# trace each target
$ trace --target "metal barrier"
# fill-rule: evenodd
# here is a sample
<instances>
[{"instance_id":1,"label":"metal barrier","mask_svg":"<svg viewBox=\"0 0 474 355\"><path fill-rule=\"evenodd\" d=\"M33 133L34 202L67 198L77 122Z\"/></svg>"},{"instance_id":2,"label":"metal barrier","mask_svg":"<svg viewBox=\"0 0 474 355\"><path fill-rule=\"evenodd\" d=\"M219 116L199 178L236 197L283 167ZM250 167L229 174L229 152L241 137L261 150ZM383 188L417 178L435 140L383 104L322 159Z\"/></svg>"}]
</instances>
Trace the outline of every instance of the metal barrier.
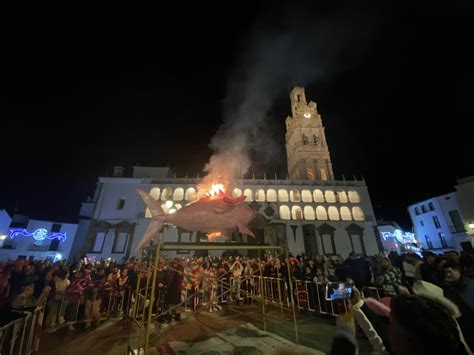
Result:
<instances>
[{"instance_id":1,"label":"metal barrier","mask_svg":"<svg viewBox=\"0 0 474 355\"><path fill-rule=\"evenodd\" d=\"M0 328L0 354L5 355L28 355L32 354L38 350L44 313L43 307L38 307L32 312L23 312L27 315L12 322Z\"/></svg>"}]
</instances>

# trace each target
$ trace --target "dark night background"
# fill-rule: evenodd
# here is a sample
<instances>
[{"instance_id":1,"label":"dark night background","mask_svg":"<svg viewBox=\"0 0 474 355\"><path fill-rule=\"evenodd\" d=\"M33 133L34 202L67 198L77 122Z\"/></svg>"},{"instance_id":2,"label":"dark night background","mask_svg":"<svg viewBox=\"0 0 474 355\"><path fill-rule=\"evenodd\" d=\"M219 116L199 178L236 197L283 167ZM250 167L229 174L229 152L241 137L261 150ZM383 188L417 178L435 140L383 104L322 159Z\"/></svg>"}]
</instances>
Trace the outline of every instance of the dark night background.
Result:
<instances>
[{"instance_id":1,"label":"dark night background","mask_svg":"<svg viewBox=\"0 0 474 355\"><path fill-rule=\"evenodd\" d=\"M97 177L110 174L114 165L171 165L179 176L196 176L210 157L209 141L222 123L222 107L230 74L239 61L239 54L255 27L278 27L294 14L305 13L300 21L319 21L341 10L363 14L365 9L374 16L377 24L364 51L353 60L350 55L333 64L343 67L322 80L306 83L306 98L316 101L324 123L336 177L365 176L377 217L409 224L406 207L418 200L453 191L457 178L474 174L470 124L473 114L474 50L473 7L470 1L445 2L443 6L424 1L409 5L399 2L376 2L353 5L349 3L296 2L276 6L269 2L229 2L221 6L200 3L190 6L179 2L166 9L130 11L120 14L77 16L37 15L29 17L12 15L4 24L1 55L2 73L0 100L2 137L0 188L0 208L14 209L19 200L18 211L34 218L66 221L76 219L81 201L93 193ZM290 80L283 85L269 113L269 129L284 152L284 119L290 112L288 93L294 83ZM286 176L286 159L267 167L267 176ZM263 175L262 167L256 162L256 176ZM374 3L381 10L372 13Z\"/></svg>"}]
</instances>

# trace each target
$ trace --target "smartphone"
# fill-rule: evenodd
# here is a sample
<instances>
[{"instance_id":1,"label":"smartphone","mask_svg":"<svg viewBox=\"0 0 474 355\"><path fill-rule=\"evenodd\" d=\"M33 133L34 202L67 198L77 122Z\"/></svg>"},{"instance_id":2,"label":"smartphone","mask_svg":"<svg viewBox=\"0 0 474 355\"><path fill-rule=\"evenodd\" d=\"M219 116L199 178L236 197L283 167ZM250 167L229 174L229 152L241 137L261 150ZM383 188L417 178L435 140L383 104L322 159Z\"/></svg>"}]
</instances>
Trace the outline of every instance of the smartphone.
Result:
<instances>
[{"instance_id":1,"label":"smartphone","mask_svg":"<svg viewBox=\"0 0 474 355\"><path fill-rule=\"evenodd\" d=\"M327 284L326 289L326 300L331 301L331 300L348 299L352 298L353 290L352 285L348 283L335 282L331 282Z\"/></svg>"}]
</instances>

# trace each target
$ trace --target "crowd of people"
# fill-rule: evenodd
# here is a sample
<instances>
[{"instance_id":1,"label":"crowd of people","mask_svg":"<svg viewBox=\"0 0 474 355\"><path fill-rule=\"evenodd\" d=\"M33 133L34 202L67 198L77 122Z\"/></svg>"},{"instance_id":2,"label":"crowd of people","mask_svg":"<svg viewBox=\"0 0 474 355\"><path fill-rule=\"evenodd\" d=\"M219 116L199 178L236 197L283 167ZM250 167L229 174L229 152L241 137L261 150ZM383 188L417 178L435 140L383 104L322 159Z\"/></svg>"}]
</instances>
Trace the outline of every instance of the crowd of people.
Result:
<instances>
[{"instance_id":1,"label":"crowd of people","mask_svg":"<svg viewBox=\"0 0 474 355\"><path fill-rule=\"evenodd\" d=\"M206 307L210 312L219 311L227 303L252 303L254 291L259 288L255 280L260 275L266 278L280 280L282 288L288 290L289 275L294 282L295 300L299 301L296 281L324 285L330 282L351 282L357 291L369 286L378 287L382 295L393 299L401 295L414 294L414 288L421 280L442 289L443 295L457 306L462 315L457 321L462 330L467 330L466 342L473 348L474 323L474 256L466 253L451 252L441 255L425 252L422 257L416 254L399 255L394 253L365 257L358 256L353 253L345 260L339 256L317 256L301 255L284 257L267 254L264 258L239 256L162 259L157 272L155 302L152 306L160 314L159 321L165 323L180 321L182 308L193 311L198 307ZM45 307L44 329L53 330L64 324L71 330L75 329L79 321L86 327L98 322L106 315L125 315L133 301L137 299L134 294L139 278L141 287L145 285L149 270L146 258L139 261L133 258L120 264L110 260L97 261L85 258L71 263L63 261L53 263L49 260L38 261L18 260L0 264L0 327L5 325L37 307ZM313 293L306 298L316 297ZM403 307L396 303L395 308Z\"/></svg>"}]
</instances>

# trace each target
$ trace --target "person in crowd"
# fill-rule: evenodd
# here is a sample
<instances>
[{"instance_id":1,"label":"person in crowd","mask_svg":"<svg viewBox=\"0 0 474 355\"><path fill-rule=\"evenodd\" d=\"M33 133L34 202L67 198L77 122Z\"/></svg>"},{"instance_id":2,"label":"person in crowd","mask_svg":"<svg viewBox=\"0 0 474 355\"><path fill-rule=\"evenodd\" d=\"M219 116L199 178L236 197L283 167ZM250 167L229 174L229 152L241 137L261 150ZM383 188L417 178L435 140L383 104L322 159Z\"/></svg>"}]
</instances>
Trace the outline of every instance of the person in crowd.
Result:
<instances>
[{"instance_id":1,"label":"person in crowd","mask_svg":"<svg viewBox=\"0 0 474 355\"><path fill-rule=\"evenodd\" d=\"M241 300L242 301L240 287L241 289L241 280L242 274L244 269L240 261L240 257L237 257L235 261L230 268L232 289L231 299L236 301L237 306Z\"/></svg>"},{"instance_id":2,"label":"person in crowd","mask_svg":"<svg viewBox=\"0 0 474 355\"><path fill-rule=\"evenodd\" d=\"M181 301L181 294L184 268L181 264L179 259L175 258L171 263L168 273L167 285L166 302L170 310L169 318L173 318L176 322L181 320L181 312L180 307Z\"/></svg>"},{"instance_id":3,"label":"person in crowd","mask_svg":"<svg viewBox=\"0 0 474 355\"><path fill-rule=\"evenodd\" d=\"M403 285L402 280L402 276L401 272L399 268L393 266L388 258L384 258L381 260L381 264L383 271L383 281L382 286L386 294L390 296L394 296L400 293L400 289Z\"/></svg>"}]
</instances>

